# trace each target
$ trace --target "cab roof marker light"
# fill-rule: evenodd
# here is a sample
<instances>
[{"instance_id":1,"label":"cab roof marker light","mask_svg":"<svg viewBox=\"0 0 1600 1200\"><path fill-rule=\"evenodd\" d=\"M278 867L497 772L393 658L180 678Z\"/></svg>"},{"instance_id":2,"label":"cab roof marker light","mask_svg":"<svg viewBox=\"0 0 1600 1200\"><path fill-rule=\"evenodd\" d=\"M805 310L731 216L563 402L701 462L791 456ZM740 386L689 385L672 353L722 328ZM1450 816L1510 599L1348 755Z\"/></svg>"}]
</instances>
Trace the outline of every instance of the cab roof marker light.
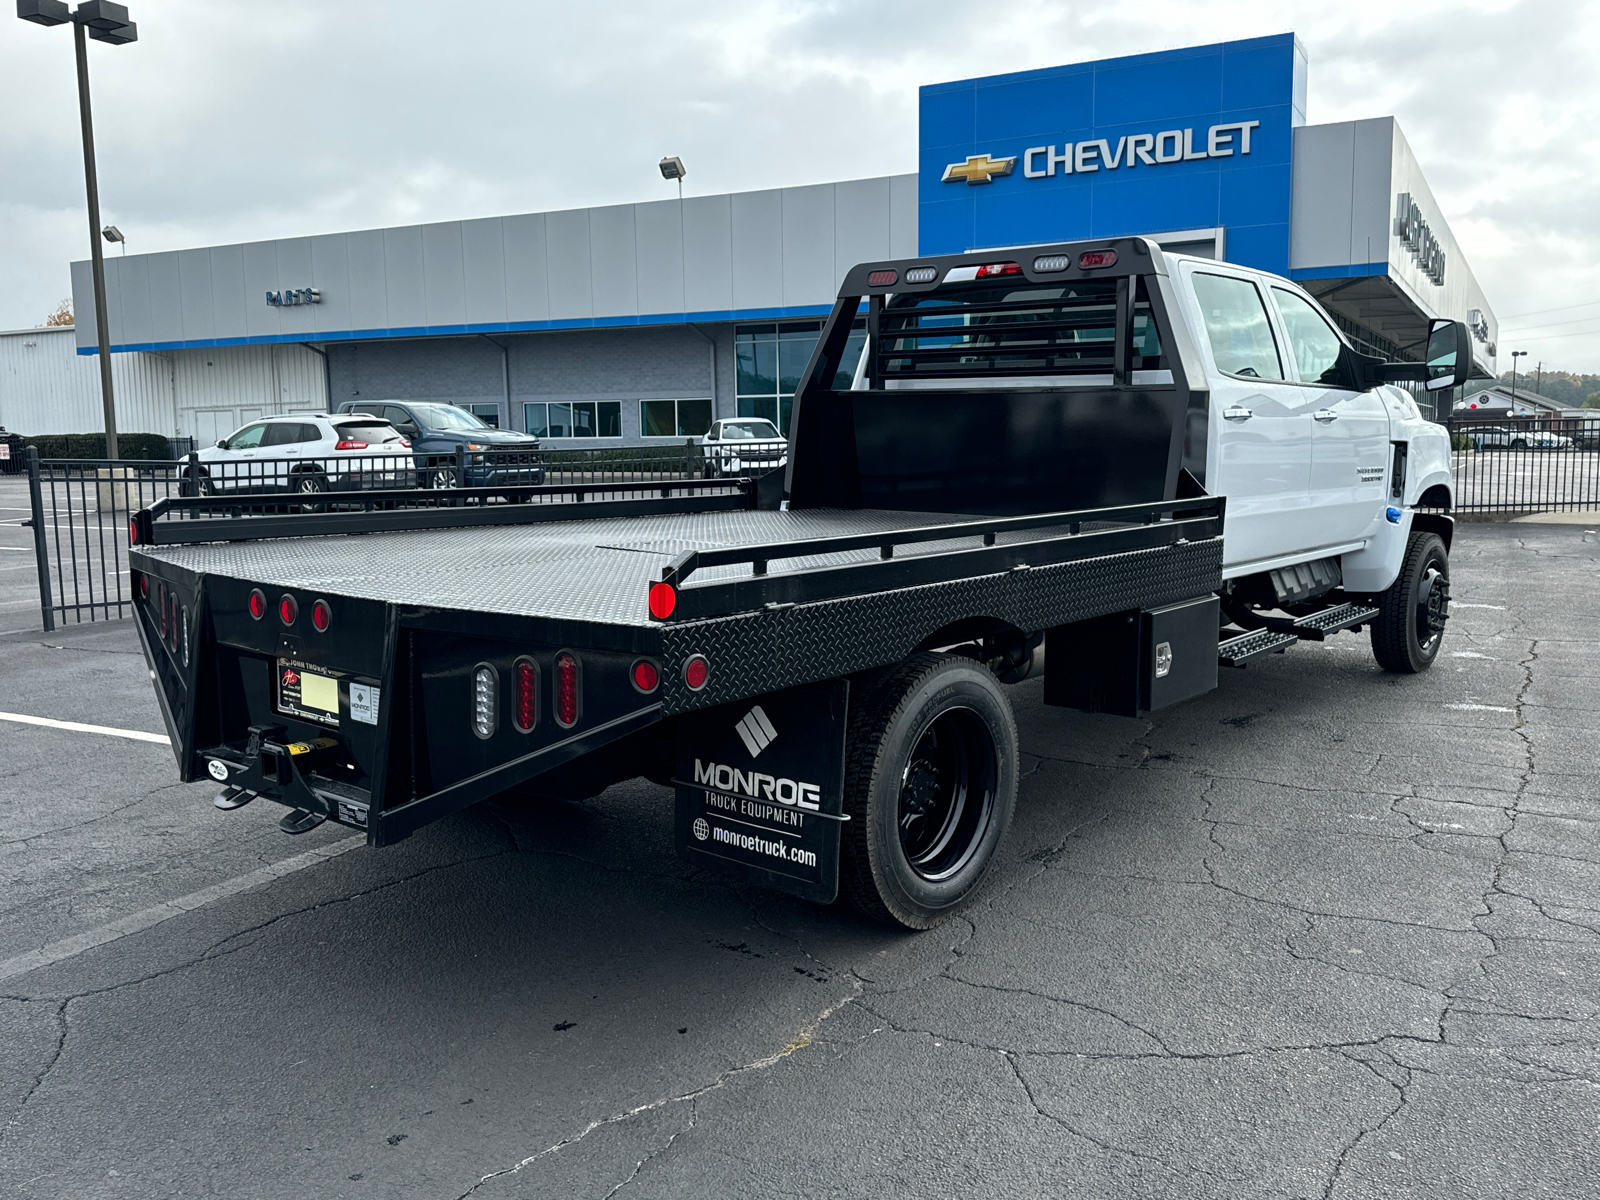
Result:
<instances>
[{"instance_id":1,"label":"cab roof marker light","mask_svg":"<svg viewBox=\"0 0 1600 1200\"><path fill-rule=\"evenodd\" d=\"M1036 272L1045 273L1062 271L1069 268L1072 261L1069 255L1047 255L1036 257L1032 267Z\"/></svg>"},{"instance_id":2,"label":"cab roof marker light","mask_svg":"<svg viewBox=\"0 0 1600 1200\"><path fill-rule=\"evenodd\" d=\"M934 281L938 274L937 268L930 266L910 268L905 273L904 279L907 284L921 284Z\"/></svg>"}]
</instances>

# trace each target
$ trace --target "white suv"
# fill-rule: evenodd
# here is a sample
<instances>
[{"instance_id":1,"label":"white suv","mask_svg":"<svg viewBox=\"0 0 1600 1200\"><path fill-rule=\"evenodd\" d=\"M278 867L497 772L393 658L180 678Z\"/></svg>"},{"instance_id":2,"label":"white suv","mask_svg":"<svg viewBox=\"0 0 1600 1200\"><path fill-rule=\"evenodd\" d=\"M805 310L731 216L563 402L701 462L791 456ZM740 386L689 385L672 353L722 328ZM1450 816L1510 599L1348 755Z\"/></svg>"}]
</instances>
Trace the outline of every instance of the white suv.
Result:
<instances>
[{"instance_id":1,"label":"white suv","mask_svg":"<svg viewBox=\"0 0 1600 1200\"><path fill-rule=\"evenodd\" d=\"M184 490L190 494L213 494L219 492L291 492L313 494L328 491L416 486L411 443L386 420L364 414L295 413L261 419L246 425L210 447L197 451L198 465L183 470Z\"/></svg>"},{"instance_id":2,"label":"white suv","mask_svg":"<svg viewBox=\"0 0 1600 1200\"><path fill-rule=\"evenodd\" d=\"M787 465L787 440L769 419L751 417L717 419L700 441L708 476L760 474Z\"/></svg>"}]
</instances>

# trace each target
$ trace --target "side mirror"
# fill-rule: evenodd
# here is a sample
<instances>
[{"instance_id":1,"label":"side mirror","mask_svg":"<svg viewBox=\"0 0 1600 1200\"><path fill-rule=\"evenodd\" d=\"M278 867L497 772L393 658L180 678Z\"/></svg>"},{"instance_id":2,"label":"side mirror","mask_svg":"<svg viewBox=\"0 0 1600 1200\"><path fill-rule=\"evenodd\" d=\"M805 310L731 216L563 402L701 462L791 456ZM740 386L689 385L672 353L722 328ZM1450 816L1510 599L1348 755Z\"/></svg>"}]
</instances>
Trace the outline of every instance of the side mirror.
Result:
<instances>
[{"instance_id":1,"label":"side mirror","mask_svg":"<svg viewBox=\"0 0 1600 1200\"><path fill-rule=\"evenodd\" d=\"M227 448L227 438L219 439L216 444L216 448L226 450Z\"/></svg>"},{"instance_id":2,"label":"side mirror","mask_svg":"<svg viewBox=\"0 0 1600 1200\"><path fill-rule=\"evenodd\" d=\"M1439 391L1457 387L1466 381L1472 370L1471 334L1464 322L1439 319L1430 322L1425 358L1428 371L1425 387L1427 391Z\"/></svg>"}]
</instances>

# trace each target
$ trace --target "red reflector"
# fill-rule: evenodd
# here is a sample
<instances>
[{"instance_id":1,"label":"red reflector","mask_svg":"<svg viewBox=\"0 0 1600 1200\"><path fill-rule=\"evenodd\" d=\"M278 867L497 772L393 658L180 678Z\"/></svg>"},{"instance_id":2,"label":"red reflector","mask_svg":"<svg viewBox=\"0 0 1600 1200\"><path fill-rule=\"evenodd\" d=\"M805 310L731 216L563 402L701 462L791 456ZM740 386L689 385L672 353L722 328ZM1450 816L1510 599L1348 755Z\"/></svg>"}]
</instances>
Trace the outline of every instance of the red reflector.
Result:
<instances>
[{"instance_id":1,"label":"red reflector","mask_svg":"<svg viewBox=\"0 0 1600 1200\"><path fill-rule=\"evenodd\" d=\"M278 608L280 618L283 624L287 626L293 625L297 617L298 608L297 603L291 595L286 594L281 597Z\"/></svg>"},{"instance_id":2,"label":"red reflector","mask_svg":"<svg viewBox=\"0 0 1600 1200\"><path fill-rule=\"evenodd\" d=\"M898 271L890 269L873 271L869 273L867 282L869 286L889 286L895 284L898 278Z\"/></svg>"},{"instance_id":3,"label":"red reflector","mask_svg":"<svg viewBox=\"0 0 1600 1200\"><path fill-rule=\"evenodd\" d=\"M361 450L368 448L368 443L363 441L351 440L341 440L336 445L335 449L340 451Z\"/></svg>"},{"instance_id":4,"label":"red reflector","mask_svg":"<svg viewBox=\"0 0 1600 1200\"><path fill-rule=\"evenodd\" d=\"M513 720L518 732L529 733L536 726L538 714L537 698L538 692L538 674L536 665L531 659L521 658L516 661L514 668L515 683Z\"/></svg>"},{"instance_id":5,"label":"red reflector","mask_svg":"<svg viewBox=\"0 0 1600 1200\"><path fill-rule=\"evenodd\" d=\"M1117 255L1115 250L1109 250L1088 251L1080 254L1078 260L1079 269L1103 268L1114 266L1117 261Z\"/></svg>"},{"instance_id":6,"label":"red reflector","mask_svg":"<svg viewBox=\"0 0 1600 1200\"><path fill-rule=\"evenodd\" d=\"M576 723L579 715L580 687L579 665L574 656L563 652L555 659L554 703L556 721L564 727L570 727Z\"/></svg>"},{"instance_id":7,"label":"red reflector","mask_svg":"<svg viewBox=\"0 0 1600 1200\"><path fill-rule=\"evenodd\" d=\"M161 612L161 621L160 628L163 639L168 635L168 606L167 593L164 585L158 585L158 602Z\"/></svg>"},{"instance_id":8,"label":"red reflector","mask_svg":"<svg viewBox=\"0 0 1600 1200\"><path fill-rule=\"evenodd\" d=\"M709 665L706 659L700 655L694 655L686 663L684 669L684 681L691 690L698 691L705 687L709 676Z\"/></svg>"},{"instance_id":9,"label":"red reflector","mask_svg":"<svg viewBox=\"0 0 1600 1200\"><path fill-rule=\"evenodd\" d=\"M326 632L331 625L331 608L324 600L320 599L314 602L312 613L312 623L317 632Z\"/></svg>"},{"instance_id":10,"label":"red reflector","mask_svg":"<svg viewBox=\"0 0 1600 1200\"><path fill-rule=\"evenodd\" d=\"M651 615L657 619L664 620L673 613L676 603L676 594L672 585L665 582L658 582L651 585L648 595L648 604Z\"/></svg>"},{"instance_id":11,"label":"red reflector","mask_svg":"<svg viewBox=\"0 0 1600 1200\"><path fill-rule=\"evenodd\" d=\"M129 545L138 545L138 528L136 518L130 516L128 528L129 536Z\"/></svg>"},{"instance_id":12,"label":"red reflector","mask_svg":"<svg viewBox=\"0 0 1600 1200\"><path fill-rule=\"evenodd\" d=\"M263 592L259 589L253 589L249 596L248 603L248 611L254 620L262 620L267 610L267 602Z\"/></svg>"},{"instance_id":13,"label":"red reflector","mask_svg":"<svg viewBox=\"0 0 1600 1200\"><path fill-rule=\"evenodd\" d=\"M976 278L983 278L1014 275L1018 275L1022 273L1020 266L1015 262L1000 263L981 265L976 272Z\"/></svg>"},{"instance_id":14,"label":"red reflector","mask_svg":"<svg viewBox=\"0 0 1600 1200\"><path fill-rule=\"evenodd\" d=\"M139 582L141 597L148 598L149 588L149 580L147 575L139 575Z\"/></svg>"},{"instance_id":15,"label":"red reflector","mask_svg":"<svg viewBox=\"0 0 1600 1200\"><path fill-rule=\"evenodd\" d=\"M640 660L633 665L632 672L633 683L637 690L644 693L650 693L655 691L659 683L659 674L655 665L647 660Z\"/></svg>"}]
</instances>

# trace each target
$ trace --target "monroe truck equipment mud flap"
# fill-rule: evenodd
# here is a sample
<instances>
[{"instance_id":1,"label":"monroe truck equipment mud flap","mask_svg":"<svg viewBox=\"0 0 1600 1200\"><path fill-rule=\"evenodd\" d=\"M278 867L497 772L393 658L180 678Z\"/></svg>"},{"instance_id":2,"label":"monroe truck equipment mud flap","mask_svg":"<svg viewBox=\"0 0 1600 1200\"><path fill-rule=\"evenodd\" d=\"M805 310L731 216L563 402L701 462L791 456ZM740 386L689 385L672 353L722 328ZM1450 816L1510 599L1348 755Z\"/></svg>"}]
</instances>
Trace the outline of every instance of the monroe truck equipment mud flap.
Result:
<instances>
[{"instance_id":1,"label":"monroe truck equipment mud flap","mask_svg":"<svg viewBox=\"0 0 1600 1200\"><path fill-rule=\"evenodd\" d=\"M837 897L843 796L844 751L849 681L836 680L798 687L680 717L676 787L676 845L681 856L698 865L714 864L762 885L826 904Z\"/></svg>"},{"instance_id":2,"label":"monroe truck equipment mud flap","mask_svg":"<svg viewBox=\"0 0 1600 1200\"><path fill-rule=\"evenodd\" d=\"M1217 681L1216 633L1220 617L1218 596L1209 595L1141 612L1126 612L1050 629L1047 642L1044 702L1094 712L1136 717L1213 689Z\"/></svg>"}]
</instances>

